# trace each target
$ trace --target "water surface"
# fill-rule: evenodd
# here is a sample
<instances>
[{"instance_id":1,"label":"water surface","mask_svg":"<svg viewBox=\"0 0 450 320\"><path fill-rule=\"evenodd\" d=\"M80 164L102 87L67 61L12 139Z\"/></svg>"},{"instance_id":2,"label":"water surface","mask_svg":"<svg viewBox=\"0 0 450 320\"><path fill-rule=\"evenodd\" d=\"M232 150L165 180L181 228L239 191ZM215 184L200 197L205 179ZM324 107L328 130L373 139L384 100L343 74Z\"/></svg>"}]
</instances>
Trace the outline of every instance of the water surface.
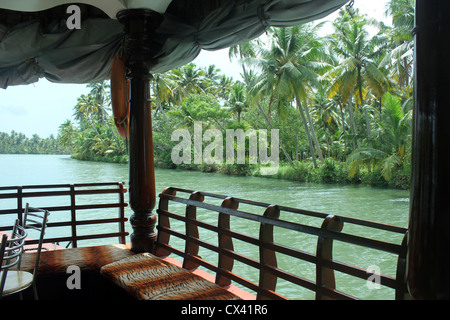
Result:
<instances>
[{"instance_id":1,"label":"water surface","mask_svg":"<svg viewBox=\"0 0 450 320\"><path fill-rule=\"evenodd\" d=\"M327 213L406 227L408 223L409 191L385 189L358 185L336 185L301 183L268 178L231 176L213 173L156 169L156 193L160 193L165 187L172 186L214 193ZM124 164L115 164L75 160L67 156L43 155L2 155L0 157L0 186L32 185L37 184L56 184L128 181L128 166ZM364 250L355 246L345 246L335 243L335 259L365 268L374 265L379 266L383 274L395 276L395 256L388 254L380 255L369 250ZM348 288L356 296L367 299L392 299L394 293L391 289L369 290L365 281L355 281L344 275L337 274L337 288ZM275 229L275 241L314 253L317 239ZM292 264L291 260L279 255L279 266L285 268L290 272L301 275L309 279L314 279L315 275L314 265L306 264ZM295 299L313 299L315 294L280 281L277 286L277 291ZM235 269L241 268L242 275L257 282L258 276L255 270L241 266L236 262ZM258 253L256 249L237 242L235 249L239 252L257 257ZM232 227L250 232L252 228L258 230L258 225L243 225L232 220ZM128 217L132 214L128 207L126 213ZM131 232L131 228L127 222L127 231ZM284 217L288 219L301 219L296 217ZM302 220L295 222L308 223L308 221ZM392 240L398 242L402 240L397 238ZM375 235L382 238L384 234Z\"/></svg>"}]
</instances>

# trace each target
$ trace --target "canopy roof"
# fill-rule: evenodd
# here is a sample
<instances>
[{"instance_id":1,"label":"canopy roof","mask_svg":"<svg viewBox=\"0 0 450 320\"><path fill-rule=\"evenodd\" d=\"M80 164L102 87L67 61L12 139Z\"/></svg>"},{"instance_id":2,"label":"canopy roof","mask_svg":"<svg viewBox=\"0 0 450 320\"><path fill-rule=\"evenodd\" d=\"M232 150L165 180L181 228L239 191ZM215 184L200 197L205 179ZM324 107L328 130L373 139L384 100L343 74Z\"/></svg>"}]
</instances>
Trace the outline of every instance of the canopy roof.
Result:
<instances>
[{"instance_id":1,"label":"canopy roof","mask_svg":"<svg viewBox=\"0 0 450 320\"><path fill-rule=\"evenodd\" d=\"M69 29L65 23L71 14L66 12L68 7L72 2L65 0L31 0L27 1L7 0L0 0L0 87L33 83L44 77L52 82L65 83L85 83L101 81L109 79L113 56L121 46L123 35L123 27L116 19L117 11L129 8L148 8L160 13L165 17L152 42L154 66L152 72L164 72L183 65L193 60L203 50L216 50L226 48L259 37L269 26L286 27L305 23L324 17L344 5L349 0L79 0L75 3L81 10L81 29Z\"/></svg>"}]
</instances>

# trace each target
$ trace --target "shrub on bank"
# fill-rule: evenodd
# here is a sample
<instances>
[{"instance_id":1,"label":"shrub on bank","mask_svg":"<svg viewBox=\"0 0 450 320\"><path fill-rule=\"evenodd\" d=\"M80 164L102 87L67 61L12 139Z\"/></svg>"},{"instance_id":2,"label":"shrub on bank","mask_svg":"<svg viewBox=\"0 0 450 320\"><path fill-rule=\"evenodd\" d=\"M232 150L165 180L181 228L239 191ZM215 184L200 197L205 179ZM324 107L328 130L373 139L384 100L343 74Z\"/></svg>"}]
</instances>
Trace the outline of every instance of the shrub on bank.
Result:
<instances>
[{"instance_id":1,"label":"shrub on bank","mask_svg":"<svg viewBox=\"0 0 450 320\"><path fill-rule=\"evenodd\" d=\"M293 166L289 163L285 162L280 163L278 170L275 175L266 175L263 177L301 182L340 184L363 184L378 187L387 187L401 189L409 189L410 179L410 165L406 165L394 169L390 180L386 181L383 176L380 168L369 171L365 168L361 168L356 174L350 177L348 163L331 159L326 159L324 163L315 168L312 160L294 161ZM155 156L155 166L161 168L179 169L184 170L206 172L215 172L228 175L247 176L262 176L260 169L260 164L253 165L247 164L192 164L183 164L175 165L167 155L165 156Z\"/></svg>"},{"instance_id":2,"label":"shrub on bank","mask_svg":"<svg viewBox=\"0 0 450 320\"><path fill-rule=\"evenodd\" d=\"M392 178L388 181L385 180L380 169L369 171L363 168L355 175L351 178L348 171L348 166L346 162L335 161L328 158L323 165L319 165L316 169L312 162L305 161L301 162L295 162L293 166L288 163L281 164L277 173L272 176L267 176L272 178L289 180L301 182L321 183L344 184L364 184L377 187L387 187L403 189L409 189L410 181L410 170L408 167L396 168L393 172Z\"/></svg>"},{"instance_id":3,"label":"shrub on bank","mask_svg":"<svg viewBox=\"0 0 450 320\"><path fill-rule=\"evenodd\" d=\"M124 164L128 163L128 155L124 155L104 156L95 156L91 157L87 156L81 156L77 154L74 154L70 156L76 160L89 161L99 162L114 163Z\"/></svg>"}]
</instances>

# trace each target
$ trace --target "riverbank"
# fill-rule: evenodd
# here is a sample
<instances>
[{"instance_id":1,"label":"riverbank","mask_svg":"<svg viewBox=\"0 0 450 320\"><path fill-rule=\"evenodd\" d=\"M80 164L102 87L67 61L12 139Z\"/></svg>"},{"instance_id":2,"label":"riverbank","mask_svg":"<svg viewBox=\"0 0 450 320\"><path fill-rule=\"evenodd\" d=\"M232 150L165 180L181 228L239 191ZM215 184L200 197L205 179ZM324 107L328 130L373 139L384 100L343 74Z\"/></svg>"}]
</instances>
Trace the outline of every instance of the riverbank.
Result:
<instances>
[{"instance_id":1,"label":"riverbank","mask_svg":"<svg viewBox=\"0 0 450 320\"><path fill-rule=\"evenodd\" d=\"M314 183L339 184L347 185L352 184L360 184L370 186L405 190L409 190L410 184L410 166L404 166L394 170L389 181L385 180L380 168L376 168L372 170L365 168L361 168L358 172L351 176L349 172L349 165L345 162L341 162L329 159L326 159L324 164L314 168L313 161L294 161L293 166L289 163L284 162L280 163L277 173L273 175L261 175L259 165L239 164L224 164L220 165L212 164L184 164L176 165L169 161L155 157L155 167L165 169L173 169L190 171L209 172L214 172L228 175L262 177L299 182ZM124 164L128 163L128 156L101 156L89 158L82 158L72 155L71 158L83 161L87 161Z\"/></svg>"},{"instance_id":2,"label":"riverbank","mask_svg":"<svg viewBox=\"0 0 450 320\"><path fill-rule=\"evenodd\" d=\"M342 184L346 185L351 184L361 184L369 186L408 190L410 186L410 166L405 166L394 169L391 177L388 182L383 176L381 168L377 168L370 170L366 168L362 168L352 176L349 171L349 165L345 162L341 162L328 159L323 164L314 169L313 161L294 161L292 166L290 163L280 163L277 173L273 175L261 175L259 165L240 164L207 165L209 164L183 164L177 165L164 163L160 161L155 161L155 166L160 168L207 172L215 172L223 174L241 176L262 176L268 178L310 183Z\"/></svg>"}]
</instances>

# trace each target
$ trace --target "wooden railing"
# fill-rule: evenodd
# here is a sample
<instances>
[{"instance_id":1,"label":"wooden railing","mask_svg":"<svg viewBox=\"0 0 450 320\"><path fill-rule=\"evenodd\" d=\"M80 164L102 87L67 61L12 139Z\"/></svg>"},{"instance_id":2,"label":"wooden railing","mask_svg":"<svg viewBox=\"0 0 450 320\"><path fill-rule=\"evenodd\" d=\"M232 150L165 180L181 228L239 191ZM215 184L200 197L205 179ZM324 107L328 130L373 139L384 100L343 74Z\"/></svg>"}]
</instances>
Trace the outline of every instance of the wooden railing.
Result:
<instances>
[{"instance_id":1,"label":"wooden railing","mask_svg":"<svg viewBox=\"0 0 450 320\"><path fill-rule=\"evenodd\" d=\"M162 257L175 253L183 262L183 267L190 269L202 267L215 276L215 282L222 286L237 284L256 293L256 299L286 299L287 297L277 292L277 283L279 279L313 291L316 299L358 299L352 295L339 290L340 286L336 278L336 272L360 279L366 282L394 289L395 299L407 299L407 289L405 283L406 239L407 229L384 224L292 208L185 189L168 187L160 195L158 214L158 235L155 254ZM368 273L367 266L359 267L333 259L333 249L337 243L367 249L388 253L394 255L393 263L396 270L394 276L375 273ZM310 279L282 269L277 258L281 254L293 260L288 264L295 265L301 260L315 265L315 279ZM279 228L317 238L314 252L299 250L304 245L293 238L275 242ZM239 274L234 267L237 263L247 265L255 269L258 274L258 281L252 281ZM244 242L256 246L257 257L250 257L235 249L237 242ZM344 225L351 229L355 226L369 229L361 235L342 232ZM245 227L245 232L239 232L236 226L245 225L248 221L260 227ZM386 233L390 234L399 239L397 243L384 240ZM300 223L306 219L318 219L319 224L315 226L308 223ZM382 231L382 239L373 239L367 235ZM211 255L200 254L200 250L211 252ZM209 232L209 236L201 237L203 232ZM248 235L250 231L257 234ZM289 221L282 219L287 216Z\"/></svg>"},{"instance_id":2,"label":"wooden railing","mask_svg":"<svg viewBox=\"0 0 450 320\"><path fill-rule=\"evenodd\" d=\"M407 229L390 225L259 202L204 192L168 187L160 195L158 214L158 233L155 254L162 257L174 254L181 258L183 267L190 270L203 268L211 274L217 284L226 287L233 285L242 286L247 292L254 292L257 299L286 299L290 296L278 289L281 281L312 291L316 299L358 299L341 288L342 279L336 273L342 274L368 282L375 280L376 284L393 289L395 300L408 298L405 278ZM26 203L51 211L47 230L65 228L61 236L47 236L45 242L71 242L72 247L79 247L79 241L118 237L119 243L126 243L125 218L124 208L128 205L124 200L125 190L122 183L97 183L91 184L25 186L17 187L0 187L0 231L10 231L10 226L4 221L20 219ZM373 250L390 254L395 275L369 274L366 266L357 266L347 261L338 261L334 256L342 256L339 252L343 244L353 246L358 255L363 255L364 250ZM312 278L290 270L279 257L288 257L289 267L307 263L312 264L314 271ZM93 232L95 228L106 224L117 224L118 232ZM242 265L250 267L257 274L256 279L240 273ZM118 218L112 218L109 210L100 218L97 209L118 209ZM292 236L280 236L282 229L290 231ZM119 201L105 200L102 196L115 197ZM312 244L313 250L304 249L306 242ZM243 244L252 246L251 250L243 251ZM378 239L368 236L381 232ZM40 201L52 205L40 205ZM355 226L365 230L353 230ZM342 232L347 228L352 232ZM388 240L395 237L395 241Z\"/></svg>"},{"instance_id":3,"label":"wooden railing","mask_svg":"<svg viewBox=\"0 0 450 320\"><path fill-rule=\"evenodd\" d=\"M82 184L37 185L6 187L0 187L0 231L8 232L12 226L7 222L21 219L26 203L32 206L47 210L50 212L46 235L44 242L51 243L69 242L74 248L80 245L78 241L117 237L119 243L125 244L128 233L125 229L125 222L129 219L125 218L125 208L127 204L124 200L124 195L127 191L121 183L88 183ZM107 224L117 224L117 232L103 232L114 227L101 228ZM117 218L110 218L114 215L107 211L115 208L118 210ZM100 217L99 211L107 213Z\"/></svg>"}]
</instances>

